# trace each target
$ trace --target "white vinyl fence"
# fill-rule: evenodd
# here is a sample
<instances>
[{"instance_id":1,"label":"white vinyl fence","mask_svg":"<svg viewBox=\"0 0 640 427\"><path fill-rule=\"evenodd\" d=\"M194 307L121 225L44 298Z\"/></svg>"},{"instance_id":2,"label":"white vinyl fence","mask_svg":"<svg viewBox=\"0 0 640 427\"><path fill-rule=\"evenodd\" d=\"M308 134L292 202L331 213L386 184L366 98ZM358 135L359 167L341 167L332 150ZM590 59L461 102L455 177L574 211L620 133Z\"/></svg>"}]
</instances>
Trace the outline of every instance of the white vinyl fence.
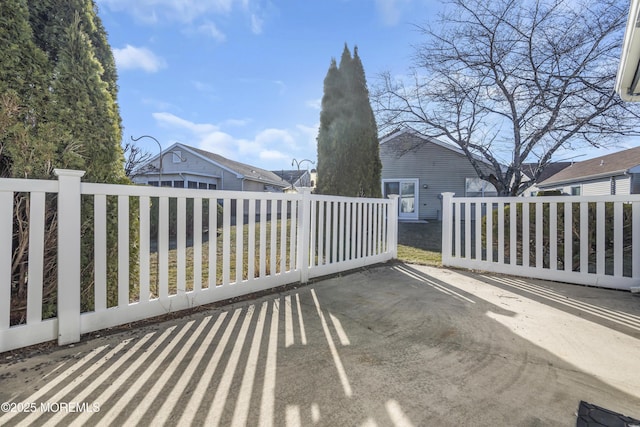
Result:
<instances>
[{"instance_id":1,"label":"white vinyl fence","mask_svg":"<svg viewBox=\"0 0 640 427\"><path fill-rule=\"evenodd\" d=\"M594 286L628 290L633 287L640 286L640 195L616 196L568 196L509 198L454 198L454 193L443 193L442 261L445 266L458 267Z\"/></svg>"},{"instance_id":2,"label":"white vinyl fence","mask_svg":"<svg viewBox=\"0 0 640 427\"><path fill-rule=\"evenodd\" d=\"M259 193L86 183L81 181L82 171L56 170L58 181L10 179L0 179L0 352L55 339L62 345L79 341L81 334L266 289L390 260L397 255L397 198L386 200L312 195L307 192L301 194Z\"/></svg>"}]
</instances>

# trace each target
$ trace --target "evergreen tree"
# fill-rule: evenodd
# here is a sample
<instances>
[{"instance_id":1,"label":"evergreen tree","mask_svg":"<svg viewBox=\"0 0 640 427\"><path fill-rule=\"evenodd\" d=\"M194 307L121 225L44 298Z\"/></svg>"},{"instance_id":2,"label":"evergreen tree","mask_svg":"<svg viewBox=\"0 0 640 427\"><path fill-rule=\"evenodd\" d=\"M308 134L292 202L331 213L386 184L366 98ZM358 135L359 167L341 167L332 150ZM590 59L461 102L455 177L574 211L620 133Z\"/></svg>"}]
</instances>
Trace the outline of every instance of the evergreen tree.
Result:
<instances>
[{"instance_id":1,"label":"evergreen tree","mask_svg":"<svg viewBox=\"0 0 640 427\"><path fill-rule=\"evenodd\" d=\"M76 15L66 31L65 43L58 55L58 62L54 71L55 79L52 85L52 104L51 119L65 126L74 139L83 145L84 150L86 174L85 179L92 182L125 182L124 167L124 159L120 143L121 134L116 105L108 89L108 85L101 79L103 68L96 58L90 39L83 30L79 14Z\"/></svg>"},{"instance_id":2,"label":"evergreen tree","mask_svg":"<svg viewBox=\"0 0 640 427\"><path fill-rule=\"evenodd\" d=\"M5 0L0 2L0 26L3 32L0 41L0 177L53 178L53 168L85 169L85 179L93 182L128 183L124 171L124 158L121 146L121 121L117 104L117 77L115 62L93 0ZM23 321L26 300L28 253L29 196L16 192L14 203L14 236L11 278L12 288L12 323ZM55 252L57 235L54 195L47 198L44 265L44 285L45 315L55 314L56 282ZM82 223L83 243L83 308L90 309L93 284L93 208L91 200L83 199ZM114 214L117 206L113 198L108 203L108 284L116 284L117 266L114 262L117 249L117 239ZM130 247L132 253L130 271L135 276L136 268L135 247L138 241L133 232ZM131 231L136 229L137 223L134 203L130 220ZM109 302L113 302L118 296L109 290Z\"/></svg>"},{"instance_id":3,"label":"evergreen tree","mask_svg":"<svg viewBox=\"0 0 640 427\"><path fill-rule=\"evenodd\" d=\"M364 69L355 47L353 57L345 43L339 66L332 60L324 82L324 91L318 138L318 193L351 196L381 197L380 182L381 163L379 155L377 128L370 104Z\"/></svg>"},{"instance_id":4,"label":"evergreen tree","mask_svg":"<svg viewBox=\"0 0 640 427\"><path fill-rule=\"evenodd\" d=\"M35 132L40 121L45 104L44 95L48 82L46 55L33 43L31 29L29 25L26 1L0 2L0 26L3 30L3 35L0 39L0 54L3 58L0 62L0 177L41 177L42 173L31 173L33 168L38 168L36 164L23 162L19 165L15 163L29 157L30 147L34 147L45 163L51 160L51 148L43 146L47 141L35 141Z\"/></svg>"}]
</instances>

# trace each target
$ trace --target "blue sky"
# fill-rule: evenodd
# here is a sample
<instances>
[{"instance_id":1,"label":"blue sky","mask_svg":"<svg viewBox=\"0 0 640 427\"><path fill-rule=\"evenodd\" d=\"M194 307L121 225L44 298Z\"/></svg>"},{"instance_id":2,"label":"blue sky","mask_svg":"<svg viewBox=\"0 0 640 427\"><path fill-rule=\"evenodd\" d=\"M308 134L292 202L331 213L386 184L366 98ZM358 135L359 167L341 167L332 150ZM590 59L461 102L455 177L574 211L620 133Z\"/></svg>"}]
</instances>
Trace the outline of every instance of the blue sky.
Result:
<instances>
[{"instance_id":1,"label":"blue sky","mask_svg":"<svg viewBox=\"0 0 640 427\"><path fill-rule=\"evenodd\" d=\"M370 83L382 71L405 72L410 64L413 51L411 45L421 39L413 26L434 19L440 4L437 0L311 0L285 1L241 0L98 0L99 14L107 30L119 72L119 102L123 124L123 138L127 139L145 134L155 136L165 148L177 141L211 151L233 159L271 170L291 169L292 158L316 160L316 141L324 79L332 57L339 60L345 41L351 49L356 45ZM158 146L148 138L136 143L155 155Z\"/></svg>"},{"instance_id":2,"label":"blue sky","mask_svg":"<svg viewBox=\"0 0 640 427\"><path fill-rule=\"evenodd\" d=\"M316 144L324 79L332 57L339 60L345 41L352 51L356 44L370 85L379 73L406 74L412 63L413 45L423 40L415 27L435 20L442 3L437 0L97 0L100 16L107 30L119 73L119 101L125 140L147 134L156 137L165 148L177 141L220 154L228 158L271 170L290 169L293 158L316 160ZM556 153L554 161L574 158L578 161L637 145L631 140L611 149L583 149ZM136 143L154 155L159 151L157 146L151 139L143 139Z\"/></svg>"}]
</instances>

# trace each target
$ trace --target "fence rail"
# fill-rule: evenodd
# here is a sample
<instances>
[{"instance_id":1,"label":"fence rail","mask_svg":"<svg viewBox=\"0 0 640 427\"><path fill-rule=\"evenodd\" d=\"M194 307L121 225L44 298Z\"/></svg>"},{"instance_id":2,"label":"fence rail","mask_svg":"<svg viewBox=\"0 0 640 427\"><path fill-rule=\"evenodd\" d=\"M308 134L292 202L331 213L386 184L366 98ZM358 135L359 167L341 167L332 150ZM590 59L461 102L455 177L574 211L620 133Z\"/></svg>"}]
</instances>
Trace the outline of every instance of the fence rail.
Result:
<instances>
[{"instance_id":1,"label":"fence rail","mask_svg":"<svg viewBox=\"0 0 640 427\"><path fill-rule=\"evenodd\" d=\"M512 198L454 198L454 193L443 193L443 226L442 253L443 265L473 269L602 287L629 290L640 285L640 195L620 196L571 196Z\"/></svg>"},{"instance_id":2,"label":"fence rail","mask_svg":"<svg viewBox=\"0 0 640 427\"><path fill-rule=\"evenodd\" d=\"M58 181L0 179L0 352L55 339L62 345L79 341L81 334L295 282L389 260L397 255L397 198L386 200L312 195L307 192L301 194L259 193L83 183L81 171L56 170ZM53 239L56 247L46 246Z\"/></svg>"}]
</instances>

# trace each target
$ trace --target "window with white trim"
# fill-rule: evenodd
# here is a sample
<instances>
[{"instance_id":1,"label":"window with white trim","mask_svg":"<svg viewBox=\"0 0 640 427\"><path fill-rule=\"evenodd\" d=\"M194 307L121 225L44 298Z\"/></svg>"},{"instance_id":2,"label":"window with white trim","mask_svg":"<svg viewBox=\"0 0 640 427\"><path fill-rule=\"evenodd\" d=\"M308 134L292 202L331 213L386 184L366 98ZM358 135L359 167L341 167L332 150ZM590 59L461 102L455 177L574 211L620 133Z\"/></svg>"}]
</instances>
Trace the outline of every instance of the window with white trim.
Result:
<instances>
[{"instance_id":1,"label":"window with white trim","mask_svg":"<svg viewBox=\"0 0 640 427\"><path fill-rule=\"evenodd\" d=\"M495 187L489 182L478 177L473 178L465 178L465 197L495 197L498 195Z\"/></svg>"}]
</instances>

